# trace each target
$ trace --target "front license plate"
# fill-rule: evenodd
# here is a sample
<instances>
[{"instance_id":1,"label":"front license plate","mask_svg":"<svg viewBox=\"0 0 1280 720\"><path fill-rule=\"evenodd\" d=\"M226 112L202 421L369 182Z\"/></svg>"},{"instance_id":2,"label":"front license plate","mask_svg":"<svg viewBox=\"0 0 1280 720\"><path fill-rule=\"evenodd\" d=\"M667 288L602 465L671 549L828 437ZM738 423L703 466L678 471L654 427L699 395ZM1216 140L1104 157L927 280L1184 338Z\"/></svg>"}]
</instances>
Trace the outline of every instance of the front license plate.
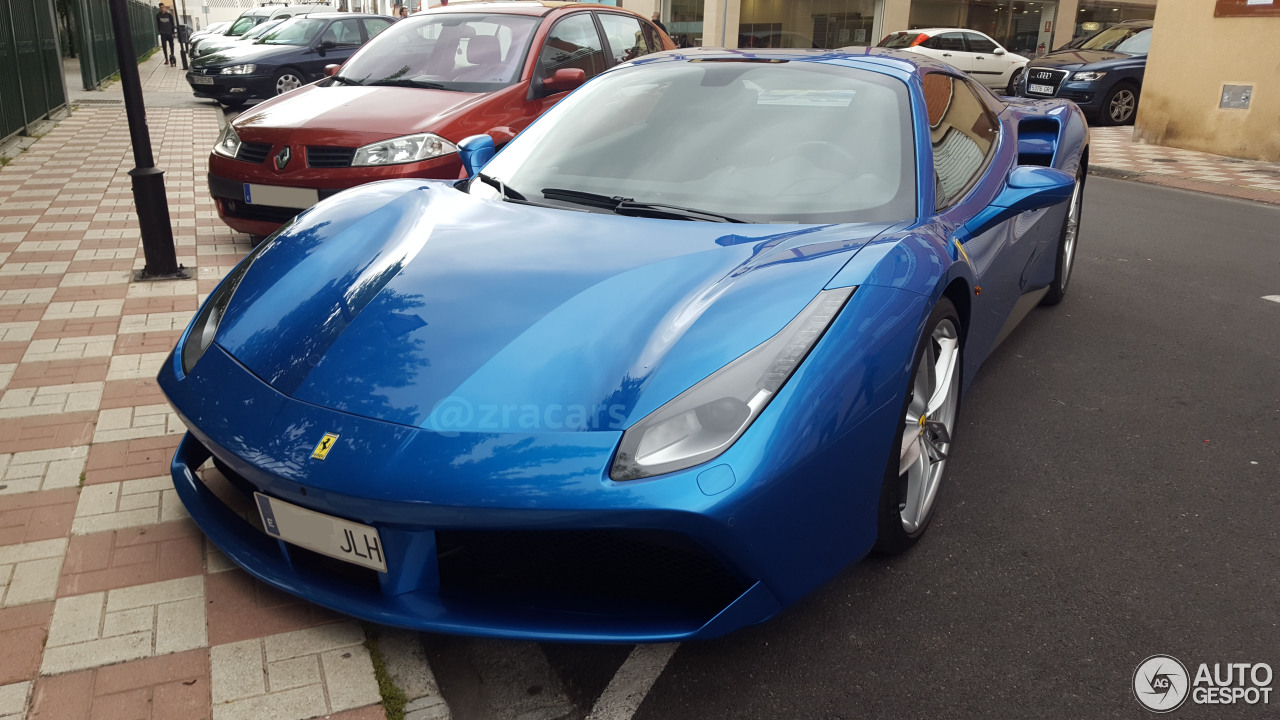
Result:
<instances>
[{"instance_id":1,"label":"front license plate","mask_svg":"<svg viewBox=\"0 0 1280 720\"><path fill-rule=\"evenodd\" d=\"M200 75L194 75L190 77L193 85L214 85L214 78Z\"/></svg>"},{"instance_id":2,"label":"front license plate","mask_svg":"<svg viewBox=\"0 0 1280 720\"><path fill-rule=\"evenodd\" d=\"M388 571L378 531L372 527L323 514L255 492L255 497L264 527L269 534L292 544L344 561L383 572Z\"/></svg>"},{"instance_id":3,"label":"front license plate","mask_svg":"<svg viewBox=\"0 0 1280 720\"><path fill-rule=\"evenodd\" d=\"M1049 85L1035 84L1028 84L1028 91L1031 92L1046 94L1052 94L1054 90L1053 86Z\"/></svg>"},{"instance_id":4,"label":"front license plate","mask_svg":"<svg viewBox=\"0 0 1280 720\"><path fill-rule=\"evenodd\" d=\"M317 190L308 188L299 188L243 183L244 201L248 204L263 205L301 209L308 209L319 201Z\"/></svg>"}]
</instances>

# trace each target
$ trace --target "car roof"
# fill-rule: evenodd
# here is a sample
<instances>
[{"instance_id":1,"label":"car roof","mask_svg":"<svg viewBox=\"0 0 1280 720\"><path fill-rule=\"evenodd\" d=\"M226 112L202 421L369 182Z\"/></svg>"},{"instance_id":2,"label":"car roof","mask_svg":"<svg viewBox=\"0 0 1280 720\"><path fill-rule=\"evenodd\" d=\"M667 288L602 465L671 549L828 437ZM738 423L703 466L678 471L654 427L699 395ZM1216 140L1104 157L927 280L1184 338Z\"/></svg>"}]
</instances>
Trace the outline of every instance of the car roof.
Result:
<instances>
[{"instance_id":1,"label":"car roof","mask_svg":"<svg viewBox=\"0 0 1280 720\"><path fill-rule=\"evenodd\" d=\"M953 67L923 54L890 48L855 46L836 50L822 49L765 49L746 51L740 49L706 48L694 48L671 50L644 56L640 59L627 64L635 65L656 62L660 60L704 62L721 61L788 61L838 64L883 73L896 71L905 74L917 74L926 70L954 71Z\"/></svg>"},{"instance_id":2,"label":"car roof","mask_svg":"<svg viewBox=\"0 0 1280 720\"><path fill-rule=\"evenodd\" d=\"M633 12L617 6L612 6L595 3L568 2L549 0L455 0L449 4L425 10L415 14L473 12L481 11L509 14L544 15L555 9L580 7L619 10L633 14Z\"/></svg>"},{"instance_id":3,"label":"car roof","mask_svg":"<svg viewBox=\"0 0 1280 720\"><path fill-rule=\"evenodd\" d=\"M374 18L395 19L390 16L373 13L332 12L316 13L312 12L294 17L304 17L316 19L345 18Z\"/></svg>"},{"instance_id":4,"label":"car roof","mask_svg":"<svg viewBox=\"0 0 1280 720\"><path fill-rule=\"evenodd\" d=\"M928 28L898 31L890 34L924 34L930 36L947 32L972 32L986 36L980 31L969 28L953 27L937 27L935 28Z\"/></svg>"}]
</instances>

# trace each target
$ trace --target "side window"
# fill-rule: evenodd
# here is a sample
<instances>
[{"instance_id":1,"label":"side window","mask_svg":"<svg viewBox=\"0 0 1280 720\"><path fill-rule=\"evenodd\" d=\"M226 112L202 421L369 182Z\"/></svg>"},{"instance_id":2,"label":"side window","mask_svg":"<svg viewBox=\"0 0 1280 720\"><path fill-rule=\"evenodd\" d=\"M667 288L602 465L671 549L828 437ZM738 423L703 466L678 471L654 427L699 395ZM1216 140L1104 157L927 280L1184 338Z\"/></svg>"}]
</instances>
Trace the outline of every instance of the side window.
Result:
<instances>
[{"instance_id":1,"label":"side window","mask_svg":"<svg viewBox=\"0 0 1280 720\"><path fill-rule=\"evenodd\" d=\"M933 36L923 44L928 48L942 51L961 52L965 51L964 37L962 33L954 32L949 32Z\"/></svg>"},{"instance_id":2,"label":"side window","mask_svg":"<svg viewBox=\"0 0 1280 720\"><path fill-rule=\"evenodd\" d=\"M611 13L598 13L614 64L622 63L647 54L654 51L650 38L646 36L645 29L637 18Z\"/></svg>"},{"instance_id":3,"label":"side window","mask_svg":"<svg viewBox=\"0 0 1280 720\"><path fill-rule=\"evenodd\" d=\"M359 46L362 42L358 19L344 19L335 21L325 30L320 39L320 43L329 42L337 46Z\"/></svg>"},{"instance_id":4,"label":"side window","mask_svg":"<svg viewBox=\"0 0 1280 720\"><path fill-rule=\"evenodd\" d=\"M391 25L391 21L378 18L373 18L369 19L364 19L363 22L369 39L371 39Z\"/></svg>"},{"instance_id":5,"label":"side window","mask_svg":"<svg viewBox=\"0 0 1280 720\"><path fill-rule=\"evenodd\" d=\"M585 12L572 15L559 21L548 35L539 57L539 72L542 77L547 78L552 76L556 70L564 68L581 68L588 79L605 70L605 54L598 34L590 13Z\"/></svg>"},{"instance_id":6,"label":"side window","mask_svg":"<svg viewBox=\"0 0 1280 720\"><path fill-rule=\"evenodd\" d=\"M952 205L966 194L994 151L999 130L998 121L978 95L961 79L939 73L930 73L923 77L923 88L929 123L935 175L936 206L939 211Z\"/></svg>"},{"instance_id":7,"label":"side window","mask_svg":"<svg viewBox=\"0 0 1280 720\"><path fill-rule=\"evenodd\" d=\"M968 51L978 53L992 53L997 49L997 45L993 41L986 37L975 33L965 33L965 38L968 44Z\"/></svg>"}]
</instances>

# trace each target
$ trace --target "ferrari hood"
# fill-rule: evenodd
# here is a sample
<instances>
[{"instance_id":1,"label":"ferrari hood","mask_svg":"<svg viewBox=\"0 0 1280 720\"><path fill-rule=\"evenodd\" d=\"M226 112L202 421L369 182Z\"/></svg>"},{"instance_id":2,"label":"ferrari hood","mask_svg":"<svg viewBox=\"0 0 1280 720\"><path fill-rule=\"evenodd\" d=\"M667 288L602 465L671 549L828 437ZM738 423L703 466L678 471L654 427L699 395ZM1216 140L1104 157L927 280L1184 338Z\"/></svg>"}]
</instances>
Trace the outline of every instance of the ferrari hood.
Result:
<instances>
[{"instance_id":1,"label":"ferrari hood","mask_svg":"<svg viewBox=\"0 0 1280 720\"><path fill-rule=\"evenodd\" d=\"M340 194L307 212L259 251L233 297L214 341L277 391L306 402L390 422L446 430L621 429L780 330L809 303L853 254L886 228L886 224L815 226L745 225L621 217L477 199L442 182L400 180L371 184Z\"/></svg>"},{"instance_id":2,"label":"ferrari hood","mask_svg":"<svg viewBox=\"0 0 1280 720\"><path fill-rule=\"evenodd\" d=\"M489 98L492 94L480 94L421 88L383 87L360 87L344 85L311 85L271 100L244 113L235 120L237 131L257 127L284 130L315 130L328 131L356 129L363 131L399 135L436 129L446 120Z\"/></svg>"}]
</instances>

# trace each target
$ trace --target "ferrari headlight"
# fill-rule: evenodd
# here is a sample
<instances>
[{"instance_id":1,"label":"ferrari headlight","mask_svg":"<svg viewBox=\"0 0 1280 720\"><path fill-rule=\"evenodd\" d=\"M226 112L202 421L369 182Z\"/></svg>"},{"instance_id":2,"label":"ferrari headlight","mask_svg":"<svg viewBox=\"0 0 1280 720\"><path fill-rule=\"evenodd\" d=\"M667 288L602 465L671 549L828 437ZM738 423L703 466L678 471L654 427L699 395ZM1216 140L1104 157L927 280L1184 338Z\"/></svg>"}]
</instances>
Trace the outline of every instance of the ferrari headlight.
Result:
<instances>
[{"instance_id":1,"label":"ferrari headlight","mask_svg":"<svg viewBox=\"0 0 1280 720\"><path fill-rule=\"evenodd\" d=\"M731 362L636 423L623 434L610 474L615 481L631 480L681 470L707 461L726 451L759 415L804 359L846 302L854 288L841 288L823 291L777 334Z\"/></svg>"},{"instance_id":2,"label":"ferrari headlight","mask_svg":"<svg viewBox=\"0 0 1280 720\"><path fill-rule=\"evenodd\" d=\"M275 236L292 225L290 221L262 242L229 273L209 297L190 325L181 348L181 365L184 374L189 374L212 343L221 322L236 290L254 261Z\"/></svg>"},{"instance_id":3,"label":"ferrari headlight","mask_svg":"<svg viewBox=\"0 0 1280 720\"><path fill-rule=\"evenodd\" d=\"M241 141L232 125L229 121L223 129L213 149L215 153L226 157L235 158L237 155L241 145Z\"/></svg>"},{"instance_id":4,"label":"ferrari headlight","mask_svg":"<svg viewBox=\"0 0 1280 720\"><path fill-rule=\"evenodd\" d=\"M404 136L366 145L357 150L352 161L352 166L374 166L400 164L421 161L457 152L457 147L452 143L437 135L430 133L424 133Z\"/></svg>"},{"instance_id":5,"label":"ferrari headlight","mask_svg":"<svg viewBox=\"0 0 1280 720\"><path fill-rule=\"evenodd\" d=\"M1076 81L1094 81L1102 79L1107 73L1098 71L1084 71L1074 73L1072 79Z\"/></svg>"},{"instance_id":6,"label":"ferrari headlight","mask_svg":"<svg viewBox=\"0 0 1280 720\"><path fill-rule=\"evenodd\" d=\"M256 64L243 64L240 65L225 67L221 69L220 74L225 75L248 75L253 73L256 69Z\"/></svg>"}]
</instances>

